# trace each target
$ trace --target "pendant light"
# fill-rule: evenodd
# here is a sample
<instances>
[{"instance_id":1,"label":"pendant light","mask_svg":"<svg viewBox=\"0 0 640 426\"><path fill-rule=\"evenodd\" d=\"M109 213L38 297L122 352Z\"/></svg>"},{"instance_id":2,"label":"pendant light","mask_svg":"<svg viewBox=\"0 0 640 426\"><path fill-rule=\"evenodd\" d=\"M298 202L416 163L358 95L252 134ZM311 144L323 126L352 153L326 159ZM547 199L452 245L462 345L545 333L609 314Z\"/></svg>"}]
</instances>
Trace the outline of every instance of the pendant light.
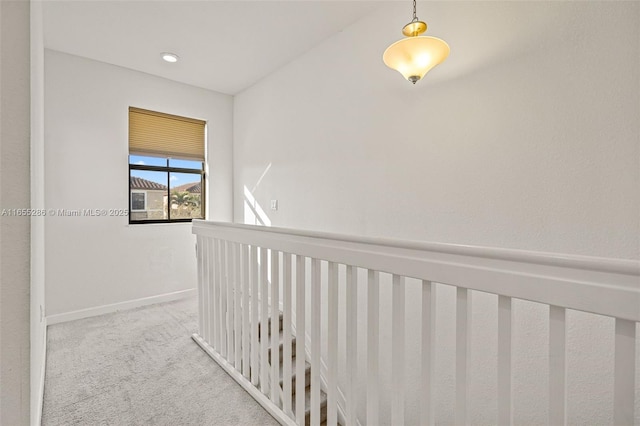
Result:
<instances>
[{"instance_id":1,"label":"pendant light","mask_svg":"<svg viewBox=\"0 0 640 426\"><path fill-rule=\"evenodd\" d=\"M441 39L435 37L419 36L427 30L427 24L416 17L416 0L413 0L413 20L404 26L402 32L406 37L394 43L386 49L383 55L383 61L389 67L398 71L408 80L415 84L418 80L422 79L427 72L437 65L443 62L449 55L450 49L447 43Z\"/></svg>"}]
</instances>

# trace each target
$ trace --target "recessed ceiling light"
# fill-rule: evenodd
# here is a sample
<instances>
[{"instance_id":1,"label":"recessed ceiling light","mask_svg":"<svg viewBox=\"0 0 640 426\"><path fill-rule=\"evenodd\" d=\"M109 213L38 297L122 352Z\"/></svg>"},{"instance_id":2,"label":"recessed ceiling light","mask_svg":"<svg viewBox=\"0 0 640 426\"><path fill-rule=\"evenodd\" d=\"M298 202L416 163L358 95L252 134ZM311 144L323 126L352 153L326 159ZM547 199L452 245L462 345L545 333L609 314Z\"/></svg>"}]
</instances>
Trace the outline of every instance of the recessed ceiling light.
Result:
<instances>
[{"instance_id":1,"label":"recessed ceiling light","mask_svg":"<svg viewBox=\"0 0 640 426\"><path fill-rule=\"evenodd\" d=\"M179 57L175 54L173 53L165 52L161 54L163 60L167 62L173 63L177 62Z\"/></svg>"}]
</instances>

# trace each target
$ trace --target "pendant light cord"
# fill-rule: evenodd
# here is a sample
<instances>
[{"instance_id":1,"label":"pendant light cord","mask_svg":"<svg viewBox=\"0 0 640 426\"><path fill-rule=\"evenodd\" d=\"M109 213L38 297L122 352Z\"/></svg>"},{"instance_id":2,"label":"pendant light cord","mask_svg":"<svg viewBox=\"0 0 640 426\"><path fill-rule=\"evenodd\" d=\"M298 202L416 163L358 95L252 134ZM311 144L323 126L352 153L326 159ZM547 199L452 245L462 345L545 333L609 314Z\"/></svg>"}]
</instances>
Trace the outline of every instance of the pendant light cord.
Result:
<instances>
[{"instance_id":1,"label":"pendant light cord","mask_svg":"<svg viewBox=\"0 0 640 426\"><path fill-rule=\"evenodd\" d=\"M414 22L418 21L418 19L416 13L416 0L413 0L413 20L410 22Z\"/></svg>"}]
</instances>

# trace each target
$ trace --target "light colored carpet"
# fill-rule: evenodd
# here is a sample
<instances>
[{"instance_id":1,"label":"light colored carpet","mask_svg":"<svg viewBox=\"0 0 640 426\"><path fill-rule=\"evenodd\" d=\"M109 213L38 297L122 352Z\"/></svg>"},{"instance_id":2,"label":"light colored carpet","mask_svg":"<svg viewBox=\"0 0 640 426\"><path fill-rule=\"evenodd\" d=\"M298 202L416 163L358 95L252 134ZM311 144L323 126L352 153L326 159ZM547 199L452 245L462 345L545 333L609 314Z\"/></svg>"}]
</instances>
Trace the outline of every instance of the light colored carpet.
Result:
<instances>
[{"instance_id":1,"label":"light colored carpet","mask_svg":"<svg viewBox=\"0 0 640 426\"><path fill-rule=\"evenodd\" d=\"M50 326L48 330L48 350L42 425L48 426L61 425L273 425L279 424L247 393L192 341L191 334L197 331L197 299L187 299Z\"/></svg>"}]
</instances>

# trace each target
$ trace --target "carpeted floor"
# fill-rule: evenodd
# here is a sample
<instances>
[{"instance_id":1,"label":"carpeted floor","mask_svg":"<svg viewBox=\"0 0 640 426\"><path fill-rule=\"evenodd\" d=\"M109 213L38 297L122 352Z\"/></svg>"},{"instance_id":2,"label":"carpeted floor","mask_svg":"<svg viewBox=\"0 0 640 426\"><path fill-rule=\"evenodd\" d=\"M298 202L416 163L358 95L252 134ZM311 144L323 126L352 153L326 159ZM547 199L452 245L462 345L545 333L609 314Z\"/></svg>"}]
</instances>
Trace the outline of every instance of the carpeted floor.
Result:
<instances>
[{"instance_id":1,"label":"carpeted floor","mask_svg":"<svg viewBox=\"0 0 640 426\"><path fill-rule=\"evenodd\" d=\"M48 330L48 350L42 425L61 425L277 425L276 421L247 393L193 342L190 335L197 330L197 299L187 299L50 326Z\"/></svg>"}]
</instances>

